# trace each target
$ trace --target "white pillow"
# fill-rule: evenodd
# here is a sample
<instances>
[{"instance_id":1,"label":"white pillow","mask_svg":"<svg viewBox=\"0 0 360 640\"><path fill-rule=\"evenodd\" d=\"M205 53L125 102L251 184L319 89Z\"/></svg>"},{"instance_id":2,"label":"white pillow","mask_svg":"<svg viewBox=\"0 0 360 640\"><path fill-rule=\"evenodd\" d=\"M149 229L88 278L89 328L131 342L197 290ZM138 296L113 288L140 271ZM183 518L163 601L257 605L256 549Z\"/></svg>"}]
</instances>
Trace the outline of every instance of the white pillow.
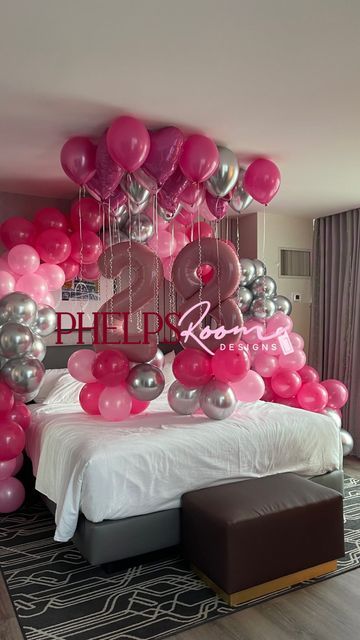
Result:
<instances>
[{"instance_id":1,"label":"white pillow","mask_svg":"<svg viewBox=\"0 0 360 640\"><path fill-rule=\"evenodd\" d=\"M84 385L85 384L76 380L67 372L62 375L57 381L49 393L47 397L43 402L45 404L73 404L79 402L79 393Z\"/></svg>"},{"instance_id":2,"label":"white pillow","mask_svg":"<svg viewBox=\"0 0 360 640\"><path fill-rule=\"evenodd\" d=\"M61 369L49 369L45 372L38 394L34 399L34 403L43 403L54 386L61 377L63 375L67 372L67 368Z\"/></svg>"}]
</instances>

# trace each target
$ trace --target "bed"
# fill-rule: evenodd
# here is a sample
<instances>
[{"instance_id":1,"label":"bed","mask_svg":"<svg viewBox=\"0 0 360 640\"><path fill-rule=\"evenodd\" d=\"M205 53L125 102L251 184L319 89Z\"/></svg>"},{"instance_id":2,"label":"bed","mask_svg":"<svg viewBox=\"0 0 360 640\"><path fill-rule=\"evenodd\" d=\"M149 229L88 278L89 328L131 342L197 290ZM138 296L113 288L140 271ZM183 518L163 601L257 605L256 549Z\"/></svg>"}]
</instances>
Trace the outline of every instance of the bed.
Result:
<instances>
[{"instance_id":1,"label":"bed","mask_svg":"<svg viewBox=\"0 0 360 640\"><path fill-rule=\"evenodd\" d=\"M167 405L166 394L151 403L151 410L140 416L134 416L120 424L105 422L101 417L86 416L77 403L45 404L32 405L32 422L27 434L27 452L32 461L37 489L55 515L56 527L55 540L62 542L72 539L83 555L93 564L101 564L175 545L180 542L180 496L190 490L233 481L291 471L342 491L342 451L339 430L329 417L269 403L241 403L231 417L222 421L212 421L201 415L191 417L175 415ZM49 349L46 364L52 368L63 367L74 347L54 347Z\"/></svg>"}]
</instances>

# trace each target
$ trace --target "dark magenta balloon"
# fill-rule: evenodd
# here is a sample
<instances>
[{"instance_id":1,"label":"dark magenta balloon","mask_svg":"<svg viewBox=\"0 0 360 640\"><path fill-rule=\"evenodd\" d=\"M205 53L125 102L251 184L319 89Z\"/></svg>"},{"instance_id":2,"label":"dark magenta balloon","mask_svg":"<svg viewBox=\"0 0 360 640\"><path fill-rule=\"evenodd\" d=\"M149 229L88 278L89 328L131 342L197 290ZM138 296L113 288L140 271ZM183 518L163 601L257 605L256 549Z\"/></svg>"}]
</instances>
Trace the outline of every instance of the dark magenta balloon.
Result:
<instances>
[{"instance_id":1,"label":"dark magenta balloon","mask_svg":"<svg viewBox=\"0 0 360 640\"><path fill-rule=\"evenodd\" d=\"M3 419L0 424L0 461L6 460L10 460L18 456L24 448L25 444L25 433L19 424L7 419Z\"/></svg>"},{"instance_id":2,"label":"dark magenta balloon","mask_svg":"<svg viewBox=\"0 0 360 640\"><path fill-rule=\"evenodd\" d=\"M129 373L129 361L125 354L119 351L106 350L98 353L92 367L92 373L96 379L106 386L116 386L125 381Z\"/></svg>"}]
</instances>

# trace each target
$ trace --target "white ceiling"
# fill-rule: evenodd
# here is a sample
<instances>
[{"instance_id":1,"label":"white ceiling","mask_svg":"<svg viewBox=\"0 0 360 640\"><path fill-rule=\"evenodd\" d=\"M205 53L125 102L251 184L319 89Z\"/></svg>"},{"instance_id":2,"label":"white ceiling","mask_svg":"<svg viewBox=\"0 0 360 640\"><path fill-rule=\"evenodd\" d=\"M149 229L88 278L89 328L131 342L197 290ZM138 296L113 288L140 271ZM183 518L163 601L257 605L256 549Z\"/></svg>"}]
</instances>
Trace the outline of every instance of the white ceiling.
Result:
<instances>
[{"instance_id":1,"label":"white ceiling","mask_svg":"<svg viewBox=\"0 0 360 640\"><path fill-rule=\"evenodd\" d=\"M0 190L31 194L64 196L73 194L73 187L62 173L59 163L59 152L64 139L75 134L98 135L115 116L125 112L136 114L150 124L176 124L186 128L201 130L235 150L246 160L258 154L267 154L279 164L283 179L281 191L271 207L273 211L314 217L351 208L360 205L360 37L360 0L16 0L2 0L0 21Z\"/></svg>"}]
</instances>

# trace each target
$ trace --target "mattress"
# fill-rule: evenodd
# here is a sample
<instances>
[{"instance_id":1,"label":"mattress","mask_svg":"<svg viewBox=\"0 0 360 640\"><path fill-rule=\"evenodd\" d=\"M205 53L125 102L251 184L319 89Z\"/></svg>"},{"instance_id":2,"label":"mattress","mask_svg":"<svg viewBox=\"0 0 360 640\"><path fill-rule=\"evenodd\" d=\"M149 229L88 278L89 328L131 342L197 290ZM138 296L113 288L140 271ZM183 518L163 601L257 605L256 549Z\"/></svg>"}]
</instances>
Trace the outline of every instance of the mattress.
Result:
<instances>
[{"instance_id":1,"label":"mattress","mask_svg":"<svg viewBox=\"0 0 360 640\"><path fill-rule=\"evenodd\" d=\"M170 410L165 396L151 403L151 410L121 423L106 422L101 417L85 415L78 404L60 405L32 405L32 421L27 433L27 452L32 461L37 490L57 504L55 541L68 541L74 535L80 511L89 520L96 523L108 519L119 519L179 507L182 494L188 491L237 480L293 471L303 476L314 476L342 468L342 451L339 429L330 417L271 403L239 403L231 417L221 421L208 420L204 415L180 416Z\"/></svg>"}]
</instances>

